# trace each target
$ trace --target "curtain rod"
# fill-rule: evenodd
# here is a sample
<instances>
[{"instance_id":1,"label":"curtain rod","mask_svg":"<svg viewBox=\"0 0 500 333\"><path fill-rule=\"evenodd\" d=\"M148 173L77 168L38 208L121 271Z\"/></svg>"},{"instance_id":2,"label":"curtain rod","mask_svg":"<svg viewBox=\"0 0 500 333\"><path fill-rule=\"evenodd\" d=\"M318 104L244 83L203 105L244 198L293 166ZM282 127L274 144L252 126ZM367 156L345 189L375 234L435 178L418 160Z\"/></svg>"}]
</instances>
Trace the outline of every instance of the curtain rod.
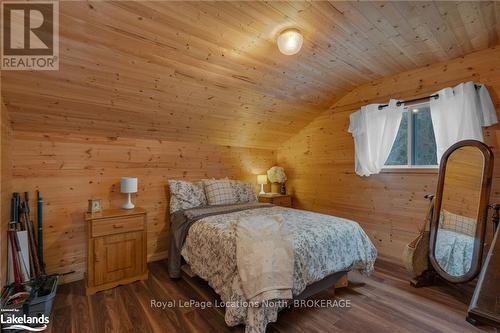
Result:
<instances>
[{"instance_id":1,"label":"curtain rod","mask_svg":"<svg viewBox=\"0 0 500 333\"><path fill-rule=\"evenodd\" d=\"M439 98L439 94L434 94L432 95L423 97L407 100L401 101L399 101L395 104L398 106L402 106L400 105L405 104L420 101L429 99L430 100L432 98L438 99ZM384 105L379 105L378 109L380 110L390 105L388 104L382 104ZM474 84L476 90L480 88L480 85Z\"/></svg>"}]
</instances>

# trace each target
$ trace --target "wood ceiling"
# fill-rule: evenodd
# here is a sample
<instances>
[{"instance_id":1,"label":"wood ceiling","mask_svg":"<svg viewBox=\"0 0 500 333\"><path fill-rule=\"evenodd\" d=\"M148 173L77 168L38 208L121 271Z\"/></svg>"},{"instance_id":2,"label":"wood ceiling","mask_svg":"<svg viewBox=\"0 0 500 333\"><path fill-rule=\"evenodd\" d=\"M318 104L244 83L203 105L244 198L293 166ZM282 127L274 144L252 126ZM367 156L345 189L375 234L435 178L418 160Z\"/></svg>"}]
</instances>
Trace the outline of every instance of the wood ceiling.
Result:
<instances>
[{"instance_id":1,"label":"wood ceiling","mask_svg":"<svg viewBox=\"0 0 500 333\"><path fill-rule=\"evenodd\" d=\"M498 44L500 34L500 2L361 2L60 2L60 71L2 72L2 93L15 129L136 137L254 147L273 148L301 129L336 100L356 86L374 79L460 56ZM305 37L303 48L297 56L286 56L279 53L275 43L276 33L287 27L298 27Z\"/></svg>"}]
</instances>

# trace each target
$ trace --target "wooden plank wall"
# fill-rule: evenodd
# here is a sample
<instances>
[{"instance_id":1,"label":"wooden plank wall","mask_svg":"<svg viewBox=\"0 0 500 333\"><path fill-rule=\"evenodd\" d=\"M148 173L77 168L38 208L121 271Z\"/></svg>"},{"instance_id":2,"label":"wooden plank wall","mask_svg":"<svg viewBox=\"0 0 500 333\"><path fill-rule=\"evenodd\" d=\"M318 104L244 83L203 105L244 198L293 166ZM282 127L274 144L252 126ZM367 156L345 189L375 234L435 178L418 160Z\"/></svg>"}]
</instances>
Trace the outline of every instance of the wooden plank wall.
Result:
<instances>
[{"instance_id":1,"label":"wooden plank wall","mask_svg":"<svg viewBox=\"0 0 500 333\"><path fill-rule=\"evenodd\" d=\"M0 101L0 155L1 159L0 166L0 289L6 281L7 253L7 239L6 232L10 218L10 203L11 179L10 148L11 134L12 134L10 122L6 108L4 104Z\"/></svg>"},{"instance_id":2,"label":"wooden plank wall","mask_svg":"<svg viewBox=\"0 0 500 333\"><path fill-rule=\"evenodd\" d=\"M93 197L103 198L105 208L118 207L124 202L125 198L119 191L120 176L135 176L139 178L139 192L132 198L136 205L143 207L148 211L148 260L165 258L167 249L167 235L169 228L166 184L168 179L183 179L196 180L209 177L228 177L250 181L256 183L256 175L262 173L275 163L275 152L269 150L200 144L108 137L95 137L14 131L12 146L13 182L13 189L18 192L41 190L45 203L45 230L44 239L46 264L49 272L66 272L74 270L76 273L66 276L66 281L81 279L85 270L85 241L83 214L87 206L87 200Z\"/></svg>"},{"instance_id":3,"label":"wooden plank wall","mask_svg":"<svg viewBox=\"0 0 500 333\"><path fill-rule=\"evenodd\" d=\"M423 194L434 192L437 180L437 173L384 173L367 177L360 177L354 174L354 150L352 137L347 131L350 113L369 103L386 102L391 98L398 98L402 99L426 96L440 89L470 80L486 84L498 110L500 101L500 47L495 47L460 58L424 67L374 81L356 88L341 99L286 143L278 151L278 164L284 167L289 177L287 187L295 194L295 204L300 208L332 214L356 220L362 225L377 247L381 256L396 263L401 263L400 256L405 245L416 235L417 225L423 220L427 204ZM500 160L498 131L500 127L495 126L485 130L485 142L493 148L498 164ZM498 165L495 169L491 202L500 202L500 175Z\"/></svg>"}]
</instances>

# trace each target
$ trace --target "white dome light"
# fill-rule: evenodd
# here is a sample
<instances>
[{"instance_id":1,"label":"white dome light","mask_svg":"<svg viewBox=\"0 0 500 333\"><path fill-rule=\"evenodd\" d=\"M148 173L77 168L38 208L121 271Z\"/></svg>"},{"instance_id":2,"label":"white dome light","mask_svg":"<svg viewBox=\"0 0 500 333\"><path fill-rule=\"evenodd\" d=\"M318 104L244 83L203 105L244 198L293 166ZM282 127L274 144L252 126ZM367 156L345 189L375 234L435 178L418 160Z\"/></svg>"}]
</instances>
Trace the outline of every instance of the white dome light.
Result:
<instances>
[{"instance_id":1,"label":"white dome light","mask_svg":"<svg viewBox=\"0 0 500 333\"><path fill-rule=\"evenodd\" d=\"M279 47L280 52L286 55L293 55L299 52L303 43L303 37L300 32L296 29L287 29L280 33L277 39L278 49Z\"/></svg>"}]
</instances>

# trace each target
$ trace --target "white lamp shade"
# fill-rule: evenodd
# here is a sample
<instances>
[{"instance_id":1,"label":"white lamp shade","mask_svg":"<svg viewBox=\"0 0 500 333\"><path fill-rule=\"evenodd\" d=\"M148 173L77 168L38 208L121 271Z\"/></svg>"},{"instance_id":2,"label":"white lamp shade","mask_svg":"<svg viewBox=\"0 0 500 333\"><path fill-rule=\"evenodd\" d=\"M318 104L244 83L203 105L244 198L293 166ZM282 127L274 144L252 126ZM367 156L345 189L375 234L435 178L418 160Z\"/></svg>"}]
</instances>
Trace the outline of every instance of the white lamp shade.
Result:
<instances>
[{"instance_id":1,"label":"white lamp shade","mask_svg":"<svg viewBox=\"0 0 500 333\"><path fill-rule=\"evenodd\" d=\"M303 42L303 37L299 31L295 29L288 29L282 32L281 32L277 39L277 44L280 52L286 55L293 55L299 52L302 46Z\"/></svg>"},{"instance_id":2,"label":"white lamp shade","mask_svg":"<svg viewBox=\"0 0 500 333\"><path fill-rule=\"evenodd\" d=\"M121 193L136 193L138 189L138 179L133 177L122 177L121 180Z\"/></svg>"},{"instance_id":3,"label":"white lamp shade","mask_svg":"<svg viewBox=\"0 0 500 333\"><path fill-rule=\"evenodd\" d=\"M258 184L262 185L263 184L267 184L268 179L267 176L268 175L259 175L258 174L257 179Z\"/></svg>"}]
</instances>

